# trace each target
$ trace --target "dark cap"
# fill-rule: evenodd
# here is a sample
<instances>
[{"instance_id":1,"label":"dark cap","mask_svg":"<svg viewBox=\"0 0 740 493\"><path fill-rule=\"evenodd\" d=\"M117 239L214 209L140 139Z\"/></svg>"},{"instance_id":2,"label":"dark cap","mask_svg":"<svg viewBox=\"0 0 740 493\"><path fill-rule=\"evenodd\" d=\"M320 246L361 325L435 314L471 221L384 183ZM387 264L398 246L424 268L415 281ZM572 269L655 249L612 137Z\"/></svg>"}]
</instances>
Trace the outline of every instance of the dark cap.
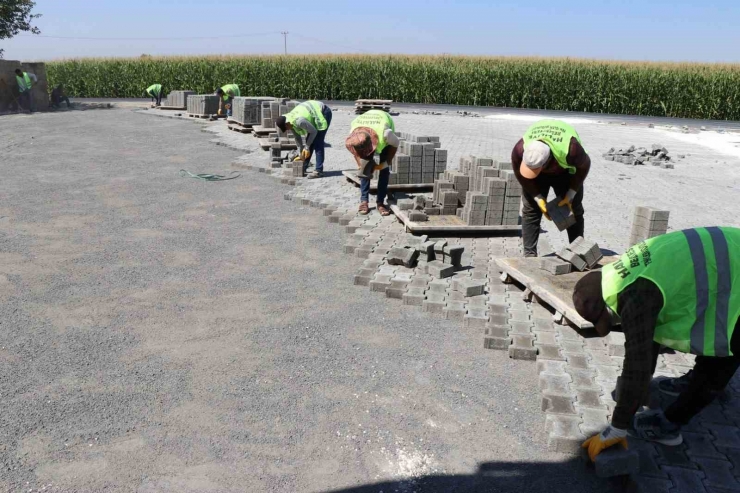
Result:
<instances>
[{"instance_id":1,"label":"dark cap","mask_svg":"<svg viewBox=\"0 0 740 493\"><path fill-rule=\"evenodd\" d=\"M606 307L601 286L602 274L599 270L589 273L584 276L576 283L573 294L573 304L580 316L593 324L598 334L604 336L610 332L612 327L611 318Z\"/></svg>"},{"instance_id":2,"label":"dark cap","mask_svg":"<svg viewBox=\"0 0 740 493\"><path fill-rule=\"evenodd\" d=\"M285 116L280 115L275 121L275 125L283 132L286 132L286 120Z\"/></svg>"}]
</instances>

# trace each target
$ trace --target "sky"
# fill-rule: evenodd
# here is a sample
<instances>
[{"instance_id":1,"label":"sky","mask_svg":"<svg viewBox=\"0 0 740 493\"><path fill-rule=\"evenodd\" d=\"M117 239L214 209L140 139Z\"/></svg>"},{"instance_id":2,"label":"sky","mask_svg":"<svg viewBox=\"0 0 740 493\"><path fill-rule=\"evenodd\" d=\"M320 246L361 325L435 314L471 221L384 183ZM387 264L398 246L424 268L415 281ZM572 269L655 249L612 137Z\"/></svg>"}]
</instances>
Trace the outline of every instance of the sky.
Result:
<instances>
[{"instance_id":1,"label":"sky","mask_svg":"<svg viewBox=\"0 0 740 493\"><path fill-rule=\"evenodd\" d=\"M287 31L287 48L289 54L356 53L441 54L565 57L628 60L740 62L740 0L502 0L474 1L410 0L355 2L327 0L302 1L202 0L37 0L35 11L44 15L36 23L42 32L41 37L25 34L0 42L6 59L30 61L85 57L119 57L148 55L277 54L284 52L283 31Z\"/></svg>"}]
</instances>

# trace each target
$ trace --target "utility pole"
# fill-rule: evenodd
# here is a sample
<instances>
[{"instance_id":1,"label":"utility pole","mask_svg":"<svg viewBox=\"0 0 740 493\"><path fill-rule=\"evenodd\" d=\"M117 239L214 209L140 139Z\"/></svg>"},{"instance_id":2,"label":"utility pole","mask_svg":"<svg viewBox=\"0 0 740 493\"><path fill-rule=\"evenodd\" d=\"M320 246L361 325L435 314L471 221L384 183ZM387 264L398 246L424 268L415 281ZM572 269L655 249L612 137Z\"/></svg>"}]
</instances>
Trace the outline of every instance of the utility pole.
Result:
<instances>
[{"instance_id":1,"label":"utility pole","mask_svg":"<svg viewBox=\"0 0 740 493\"><path fill-rule=\"evenodd\" d=\"M281 32L281 33L284 37L284 45L285 55L287 55L287 35L290 33L286 31L285 32Z\"/></svg>"}]
</instances>

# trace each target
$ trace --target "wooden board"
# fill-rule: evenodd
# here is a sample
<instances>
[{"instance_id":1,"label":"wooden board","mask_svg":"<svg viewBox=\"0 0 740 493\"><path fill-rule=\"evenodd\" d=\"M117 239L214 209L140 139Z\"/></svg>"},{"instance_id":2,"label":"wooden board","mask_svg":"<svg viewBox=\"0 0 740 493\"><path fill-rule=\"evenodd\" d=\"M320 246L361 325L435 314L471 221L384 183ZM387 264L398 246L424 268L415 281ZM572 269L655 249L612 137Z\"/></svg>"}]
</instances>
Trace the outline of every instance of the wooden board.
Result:
<instances>
[{"instance_id":1,"label":"wooden board","mask_svg":"<svg viewBox=\"0 0 740 493\"><path fill-rule=\"evenodd\" d=\"M281 142L281 151L285 151L294 150L298 148L294 141L290 142ZM260 147L264 150L270 150L273 143L275 143L266 138L262 138L264 139L259 139L259 143Z\"/></svg>"},{"instance_id":2,"label":"wooden board","mask_svg":"<svg viewBox=\"0 0 740 493\"><path fill-rule=\"evenodd\" d=\"M417 183L419 184L395 184L387 186L389 191L407 191L424 192L433 190L433 184ZM357 175L357 170L346 170L341 173L346 177L348 181L359 187L361 183L361 179ZM377 180L371 180L370 189L371 192L377 192Z\"/></svg>"},{"instance_id":3,"label":"wooden board","mask_svg":"<svg viewBox=\"0 0 740 493\"><path fill-rule=\"evenodd\" d=\"M188 117L204 119L217 120L217 116L215 115L210 115L192 114L188 114Z\"/></svg>"},{"instance_id":4,"label":"wooden board","mask_svg":"<svg viewBox=\"0 0 740 493\"><path fill-rule=\"evenodd\" d=\"M186 107L166 106L160 106L156 108L162 110L178 110L183 111L187 109Z\"/></svg>"},{"instance_id":5,"label":"wooden board","mask_svg":"<svg viewBox=\"0 0 740 493\"><path fill-rule=\"evenodd\" d=\"M271 133L278 133L278 129L276 128L266 128L261 125L256 125L252 127L253 133L256 135L267 135Z\"/></svg>"},{"instance_id":6,"label":"wooden board","mask_svg":"<svg viewBox=\"0 0 740 493\"><path fill-rule=\"evenodd\" d=\"M245 134L248 134L252 132L251 129L248 129L237 125L233 125L229 124L228 128L233 131Z\"/></svg>"},{"instance_id":7,"label":"wooden board","mask_svg":"<svg viewBox=\"0 0 740 493\"><path fill-rule=\"evenodd\" d=\"M393 100L370 99L369 99L359 99L355 101L356 105L361 104L382 104L389 105L393 103Z\"/></svg>"},{"instance_id":8,"label":"wooden board","mask_svg":"<svg viewBox=\"0 0 740 493\"><path fill-rule=\"evenodd\" d=\"M588 272L572 272L568 274L556 276L539 268L541 258L503 258L494 260L502 271L530 290L535 295L565 317L571 324L580 329L593 328L592 324L580 316L575 309L572 302L572 296L575 285ZM599 266L605 265L618 259L618 256L605 257L600 261Z\"/></svg>"},{"instance_id":9,"label":"wooden board","mask_svg":"<svg viewBox=\"0 0 740 493\"><path fill-rule=\"evenodd\" d=\"M410 221L406 210L401 210L397 205L393 204L391 209L399 220L405 225L407 231L413 233L427 233L434 232L443 233L447 236L454 236L455 234L488 233L512 233L521 231L521 225L504 225L474 226L468 225L461 219L454 215L428 215L428 221L418 222Z\"/></svg>"}]
</instances>

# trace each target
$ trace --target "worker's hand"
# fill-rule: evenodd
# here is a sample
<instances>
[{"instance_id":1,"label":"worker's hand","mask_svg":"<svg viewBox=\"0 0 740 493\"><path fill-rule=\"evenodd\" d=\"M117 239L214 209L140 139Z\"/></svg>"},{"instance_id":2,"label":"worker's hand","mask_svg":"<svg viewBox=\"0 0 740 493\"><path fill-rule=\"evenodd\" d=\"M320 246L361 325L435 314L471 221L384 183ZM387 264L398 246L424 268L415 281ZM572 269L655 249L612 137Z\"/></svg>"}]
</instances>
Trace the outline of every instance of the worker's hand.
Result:
<instances>
[{"instance_id":1,"label":"worker's hand","mask_svg":"<svg viewBox=\"0 0 740 493\"><path fill-rule=\"evenodd\" d=\"M608 426L604 431L599 434L595 435L587 440L582 444L582 448L587 449L590 460L593 462L600 453L604 450L615 445L620 444L626 449L628 448L627 435L627 431Z\"/></svg>"},{"instance_id":2,"label":"worker's hand","mask_svg":"<svg viewBox=\"0 0 740 493\"><path fill-rule=\"evenodd\" d=\"M559 201L558 206L561 207L567 205L567 206L570 210L572 213L572 201L575 196L577 192L571 189L570 189L561 201Z\"/></svg>"},{"instance_id":3,"label":"worker's hand","mask_svg":"<svg viewBox=\"0 0 740 493\"><path fill-rule=\"evenodd\" d=\"M548 220L552 220L548 213L547 210L547 205L545 199L541 196L543 195L536 195L535 200L545 218Z\"/></svg>"},{"instance_id":4,"label":"worker's hand","mask_svg":"<svg viewBox=\"0 0 740 493\"><path fill-rule=\"evenodd\" d=\"M223 115L223 110L220 108L219 107L218 114L219 115Z\"/></svg>"},{"instance_id":5,"label":"worker's hand","mask_svg":"<svg viewBox=\"0 0 740 493\"><path fill-rule=\"evenodd\" d=\"M311 155L311 153L309 149L303 149L300 154L300 158L305 161L310 159Z\"/></svg>"}]
</instances>

